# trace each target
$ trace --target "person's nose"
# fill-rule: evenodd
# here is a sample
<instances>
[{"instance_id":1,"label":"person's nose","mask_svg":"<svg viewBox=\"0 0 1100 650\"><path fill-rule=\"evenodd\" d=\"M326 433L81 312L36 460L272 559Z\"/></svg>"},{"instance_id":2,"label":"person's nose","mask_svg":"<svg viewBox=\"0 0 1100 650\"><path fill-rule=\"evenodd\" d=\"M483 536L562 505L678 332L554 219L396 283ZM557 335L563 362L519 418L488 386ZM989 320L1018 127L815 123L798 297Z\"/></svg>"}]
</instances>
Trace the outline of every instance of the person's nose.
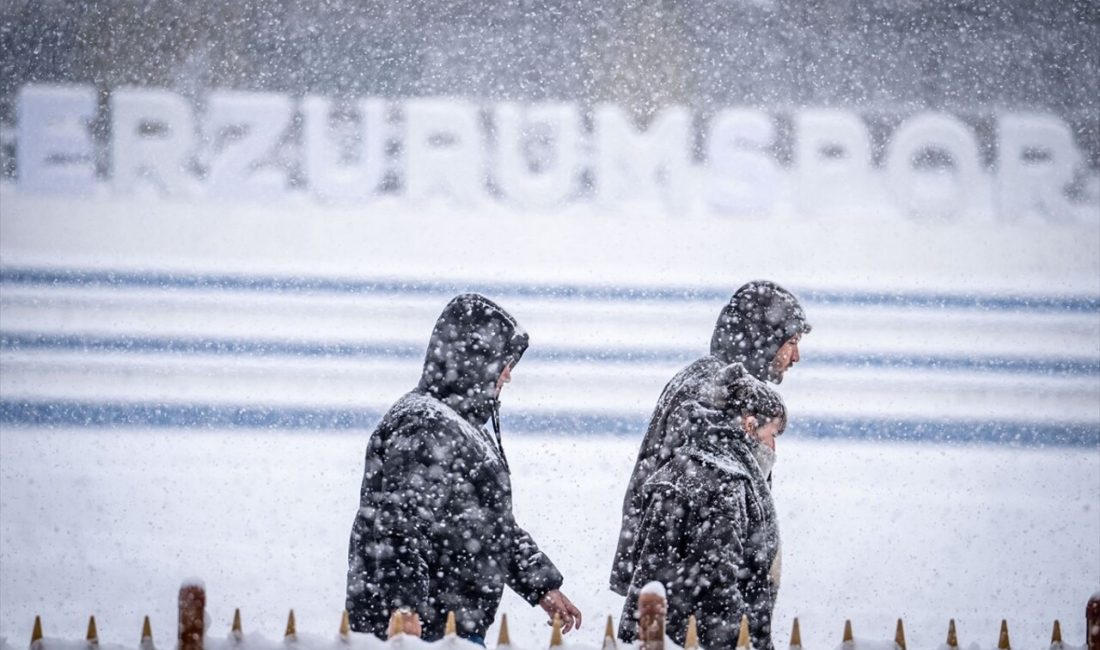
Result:
<instances>
[{"instance_id":1,"label":"person's nose","mask_svg":"<svg viewBox=\"0 0 1100 650\"><path fill-rule=\"evenodd\" d=\"M799 348L797 343L794 344L791 356L791 364L799 362L800 358Z\"/></svg>"}]
</instances>

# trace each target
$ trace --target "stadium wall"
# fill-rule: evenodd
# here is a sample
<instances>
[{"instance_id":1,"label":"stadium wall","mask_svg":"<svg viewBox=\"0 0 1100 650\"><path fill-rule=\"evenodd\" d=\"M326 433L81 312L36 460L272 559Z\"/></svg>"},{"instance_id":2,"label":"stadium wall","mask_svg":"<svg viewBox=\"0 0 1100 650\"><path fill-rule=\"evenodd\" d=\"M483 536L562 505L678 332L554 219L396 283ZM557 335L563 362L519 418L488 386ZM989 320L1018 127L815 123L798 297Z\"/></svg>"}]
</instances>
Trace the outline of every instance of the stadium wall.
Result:
<instances>
[{"instance_id":1,"label":"stadium wall","mask_svg":"<svg viewBox=\"0 0 1100 650\"><path fill-rule=\"evenodd\" d=\"M426 337L439 310L457 291L480 290L504 303L532 333L532 349L507 391L503 416L506 429L578 435L605 433L639 435L660 388L677 369L705 351L715 317L734 288L749 279L770 276L801 295L815 329L803 344L803 360L781 386L792 414L792 434L831 437L1095 445L1100 437L1100 232L1095 224L922 222L900 219L736 219L609 214L577 209L549 215L491 206L481 209L385 202L370 208L319 205L308 199L278 203L105 197L77 199L22 192L11 184L0 184L0 419L7 427L56 425L369 429L383 410L417 381Z\"/></svg>"}]
</instances>

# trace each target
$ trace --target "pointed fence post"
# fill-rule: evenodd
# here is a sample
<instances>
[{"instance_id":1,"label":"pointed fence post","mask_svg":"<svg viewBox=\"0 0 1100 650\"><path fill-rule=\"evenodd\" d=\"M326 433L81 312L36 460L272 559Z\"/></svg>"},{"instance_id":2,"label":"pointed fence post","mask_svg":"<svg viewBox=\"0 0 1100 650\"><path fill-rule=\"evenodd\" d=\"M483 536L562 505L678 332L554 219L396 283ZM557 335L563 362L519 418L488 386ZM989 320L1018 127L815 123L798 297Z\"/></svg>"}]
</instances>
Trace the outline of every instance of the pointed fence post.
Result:
<instances>
[{"instance_id":1,"label":"pointed fence post","mask_svg":"<svg viewBox=\"0 0 1100 650\"><path fill-rule=\"evenodd\" d=\"M154 642L152 637L151 624L149 617L147 615L144 617L140 643L139 646L140 650L155 650Z\"/></svg>"},{"instance_id":2,"label":"pointed fence post","mask_svg":"<svg viewBox=\"0 0 1100 650\"><path fill-rule=\"evenodd\" d=\"M391 614L387 634L387 639L392 639L402 634L403 634L402 616L398 610L394 610Z\"/></svg>"},{"instance_id":3,"label":"pointed fence post","mask_svg":"<svg viewBox=\"0 0 1100 650\"><path fill-rule=\"evenodd\" d=\"M800 632L799 618L795 617L793 622L790 643L790 648L801 648L802 644Z\"/></svg>"},{"instance_id":4,"label":"pointed fence post","mask_svg":"<svg viewBox=\"0 0 1100 650\"><path fill-rule=\"evenodd\" d=\"M611 615L608 615L605 627L605 632L603 641L602 650L617 650L617 645L615 637L615 633L613 619Z\"/></svg>"},{"instance_id":5,"label":"pointed fence post","mask_svg":"<svg viewBox=\"0 0 1100 650\"><path fill-rule=\"evenodd\" d=\"M236 607L232 623L230 636L235 644L239 644L243 639L243 633L241 620L240 609Z\"/></svg>"},{"instance_id":6,"label":"pointed fence post","mask_svg":"<svg viewBox=\"0 0 1100 650\"><path fill-rule=\"evenodd\" d=\"M957 649L958 645L955 620L950 618L946 644L948 648Z\"/></svg>"},{"instance_id":7,"label":"pointed fence post","mask_svg":"<svg viewBox=\"0 0 1100 650\"><path fill-rule=\"evenodd\" d=\"M96 622L93 614L89 619L86 637L86 643L89 648L98 648L99 643Z\"/></svg>"},{"instance_id":8,"label":"pointed fence post","mask_svg":"<svg viewBox=\"0 0 1100 650\"><path fill-rule=\"evenodd\" d=\"M205 588L200 582L185 582L179 589L178 650L203 650L204 632Z\"/></svg>"},{"instance_id":9,"label":"pointed fence post","mask_svg":"<svg viewBox=\"0 0 1100 650\"><path fill-rule=\"evenodd\" d=\"M344 609L342 615L338 633L341 641L345 643L350 642L350 619L348 610Z\"/></svg>"},{"instance_id":10,"label":"pointed fence post","mask_svg":"<svg viewBox=\"0 0 1100 650\"><path fill-rule=\"evenodd\" d=\"M998 650L1010 650L1011 648L1006 619L1002 619L999 636L998 645Z\"/></svg>"},{"instance_id":11,"label":"pointed fence post","mask_svg":"<svg viewBox=\"0 0 1100 650\"><path fill-rule=\"evenodd\" d=\"M43 636L41 620L40 616L36 615L32 631L32 635L30 643L30 650L37 650L41 649Z\"/></svg>"},{"instance_id":12,"label":"pointed fence post","mask_svg":"<svg viewBox=\"0 0 1100 650\"><path fill-rule=\"evenodd\" d=\"M849 618L845 623L842 642L844 644L852 644L854 641L851 622Z\"/></svg>"},{"instance_id":13,"label":"pointed fence post","mask_svg":"<svg viewBox=\"0 0 1100 650\"><path fill-rule=\"evenodd\" d=\"M292 643L297 641L296 624L295 614L293 609L290 609L288 617L287 624L284 636L284 641L288 643Z\"/></svg>"},{"instance_id":14,"label":"pointed fence post","mask_svg":"<svg viewBox=\"0 0 1100 650\"><path fill-rule=\"evenodd\" d=\"M640 650L664 650L665 628L667 612L667 602L664 587L660 583L652 582L645 586L639 594L637 607L638 619L638 641Z\"/></svg>"},{"instance_id":15,"label":"pointed fence post","mask_svg":"<svg viewBox=\"0 0 1100 650\"><path fill-rule=\"evenodd\" d=\"M562 629L561 617L558 614L554 614L552 624L552 632L549 647L552 648L563 646Z\"/></svg>"},{"instance_id":16,"label":"pointed fence post","mask_svg":"<svg viewBox=\"0 0 1100 650\"><path fill-rule=\"evenodd\" d=\"M904 632L903 622L901 618L899 618L896 626L895 643L900 650L906 650L906 644Z\"/></svg>"},{"instance_id":17,"label":"pointed fence post","mask_svg":"<svg viewBox=\"0 0 1100 650\"><path fill-rule=\"evenodd\" d=\"M1062 648L1063 644L1060 621L1056 619L1053 625L1051 641L1051 650L1058 650Z\"/></svg>"},{"instance_id":18,"label":"pointed fence post","mask_svg":"<svg viewBox=\"0 0 1100 650\"><path fill-rule=\"evenodd\" d=\"M750 641L749 624L747 615L743 614L741 620L740 625L738 642L736 647L740 650L748 650L750 647Z\"/></svg>"},{"instance_id":19,"label":"pointed fence post","mask_svg":"<svg viewBox=\"0 0 1100 650\"><path fill-rule=\"evenodd\" d=\"M508 626L507 614L502 614L501 619L501 623L498 635L497 646L498 648L511 647L511 644Z\"/></svg>"},{"instance_id":20,"label":"pointed fence post","mask_svg":"<svg viewBox=\"0 0 1100 650\"><path fill-rule=\"evenodd\" d=\"M456 619L454 611L449 611L446 618L444 636L447 637L457 637L457 632Z\"/></svg>"},{"instance_id":21,"label":"pointed fence post","mask_svg":"<svg viewBox=\"0 0 1100 650\"><path fill-rule=\"evenodd\" d=\"M684 650L698 650L699 646L697 624L697 620L694 614L689 616L689 617L684 646Z\"/></svg>"}]
</instances>

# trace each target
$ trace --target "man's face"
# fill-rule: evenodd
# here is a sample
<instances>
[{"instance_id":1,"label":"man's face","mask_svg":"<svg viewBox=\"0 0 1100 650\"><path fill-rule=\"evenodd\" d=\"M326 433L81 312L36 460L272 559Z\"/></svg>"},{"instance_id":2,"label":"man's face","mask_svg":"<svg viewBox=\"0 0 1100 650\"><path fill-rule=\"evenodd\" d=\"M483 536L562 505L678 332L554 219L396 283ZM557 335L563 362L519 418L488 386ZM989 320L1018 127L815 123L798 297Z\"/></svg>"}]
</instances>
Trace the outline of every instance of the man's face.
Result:
<instances>
[{"instance_id":1,"label":"man's face","mask_svg":"<svg viewBox=\"0 0 1100 650\"><path fill-rule=\"evenodd\" d=\"M505 367L498 379L495 388L495 397L499 398L504 385L511 381L511 366L505 366Z\"/></svg>"},{"instance_id":2,"label":"man's face","mask_svg":"<svg viewBox=\"0 0 1100 650\"><path fill-rule=\"evenodd\" d=\"M800 360L799 345L801 334L796 334L785 342L778 350L770 365L770 375L775 383L781 383L785 373L788 369Z\"/></svg>"}]
</instances>

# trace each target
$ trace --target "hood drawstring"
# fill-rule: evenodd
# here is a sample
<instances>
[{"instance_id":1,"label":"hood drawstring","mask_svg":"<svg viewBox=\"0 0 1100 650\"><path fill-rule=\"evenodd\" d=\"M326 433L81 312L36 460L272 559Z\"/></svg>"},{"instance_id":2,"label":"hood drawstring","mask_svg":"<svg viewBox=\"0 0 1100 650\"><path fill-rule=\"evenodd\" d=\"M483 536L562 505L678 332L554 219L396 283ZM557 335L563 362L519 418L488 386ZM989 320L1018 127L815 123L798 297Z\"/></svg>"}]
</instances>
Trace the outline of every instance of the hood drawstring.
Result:
<instances>
[{"instance_id":1,"label":"hood drawstring","mask_svg":"<svg viewBox=\"0 0 1100 650\"><path fill-rule=\"evenodd\" d=\"M510 474L510 468L503 448L501 434L499 407L500 403L498 399L494 399L492 403L491 412L491 420L497 443L498 449L504 464L506 472Z\"/></svg>"}]
</instances>

